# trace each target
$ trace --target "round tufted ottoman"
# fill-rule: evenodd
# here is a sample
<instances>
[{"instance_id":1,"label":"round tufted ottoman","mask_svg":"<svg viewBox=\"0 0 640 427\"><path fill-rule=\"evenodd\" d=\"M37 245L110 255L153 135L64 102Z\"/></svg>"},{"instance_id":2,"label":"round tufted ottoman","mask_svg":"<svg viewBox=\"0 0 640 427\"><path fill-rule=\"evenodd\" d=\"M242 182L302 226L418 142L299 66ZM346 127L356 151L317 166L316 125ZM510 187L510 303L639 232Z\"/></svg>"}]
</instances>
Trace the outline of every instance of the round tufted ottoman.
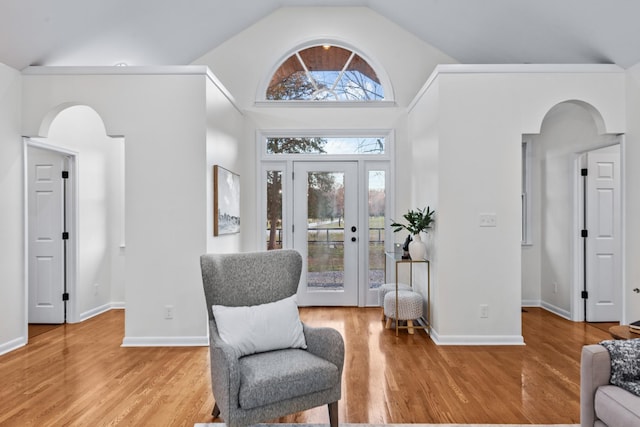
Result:
<instances>
[{"instance_id":1,"label":"round tufted ottoman","mask_svg":"<svg viewBox=\"0 0 640 427\"><path fill-rule=\"evenodd\" d=\"M395 294L396 284L394 283L386 283L381 285L378 289L379 295L379 306L382 307L384 306L384 299L386 294L393 291ZM398 290L410 290L413 288L407 284L402 283L398 283Z\"/></svg>"},{"instance_id":2,"label":"round tufted ottoman","mask_svg":"<svg viewBox=\"0 0 640 427\"><path fill-rule=\"evenodd\" d=\"M396 318L396 292L387 292L384 298L384 314L387 318L386 325L387 330L391 327L391 319L401 320L406 320L409 334L414 334L413 320L421 317L423 313L423 300L421 294L408 290L398 290L398 306L397 319Z\"/></svg>"}]
</instances>

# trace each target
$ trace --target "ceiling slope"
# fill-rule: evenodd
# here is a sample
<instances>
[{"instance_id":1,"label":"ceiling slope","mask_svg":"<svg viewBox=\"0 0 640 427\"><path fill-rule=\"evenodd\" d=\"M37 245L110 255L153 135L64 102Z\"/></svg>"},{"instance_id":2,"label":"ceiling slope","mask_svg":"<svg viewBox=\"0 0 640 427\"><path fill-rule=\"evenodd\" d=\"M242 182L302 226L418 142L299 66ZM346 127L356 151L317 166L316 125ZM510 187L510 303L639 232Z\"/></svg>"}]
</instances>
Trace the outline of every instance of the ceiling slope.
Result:
<instances>
[{"instance_id":1,"label":"ceiling slope","mask_svg":"<svg viewBox=\"0 0 640 427\"><path fill-rule=\"evenodd\" d=\"M368 7L462 63L614 63L626 68L640 62L640 26L636 22L640 14L640 2L632 0L320 0L58 0L3 0L0 4L0 62L20 70L30 65L74 65L83 66L127 64L134 65L181 65L190 63L280 7L297 7L314 6L338 7L345 6ZM311 10L303 19L314 19Z\"/></svg>"}]
</instances>

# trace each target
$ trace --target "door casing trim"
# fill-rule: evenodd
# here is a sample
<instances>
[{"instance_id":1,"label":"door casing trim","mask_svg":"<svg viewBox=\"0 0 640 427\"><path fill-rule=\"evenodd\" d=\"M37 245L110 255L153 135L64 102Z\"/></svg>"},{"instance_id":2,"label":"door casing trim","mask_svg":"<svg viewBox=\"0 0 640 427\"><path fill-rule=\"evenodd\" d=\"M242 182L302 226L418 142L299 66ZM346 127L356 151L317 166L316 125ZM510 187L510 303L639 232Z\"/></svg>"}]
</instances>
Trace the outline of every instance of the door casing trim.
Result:
<instances>
[{"instance_id":1,"label":"door casing trim","mask_svg":"<svg viewBox=\"0 0 640 427\"><path fill-rule=\"evenodd\" d=\"M255 133L256 143L256 175L255 180L257 212L256 219L256 230L262 230L266 221L266 195L263 189L263 177L267 170L281 170L284 175L282 192L284 197L292 183L291 177L294 161L356 161L358 165L359 195L365 182L361 179L368 169L368 165L378 163L384 163L388 164L387 192L385 214L387 219L395 217L395 133L393 129L339 129L311 129L295 130L273 129L257 129ZM290 154L268 155L263 145L266 138L271 136L325 137L354 136L384 136L386 140L385 154L376 155L332 155L320 156L316 154ZM369 289L358 290L358 307L377 306L376 302L367 303L366 295ZM292 248L292 232L290 227L286 227L283 231L283 247ZM284 203L282 218L293 218L293 208L290 203ZM388 233L385 239L385 251L393 251L394 238L392 233ZM257 250L266 250L265 239L258 241ZM359 267L359 276L363 274L365 267ZM364 212L358 212L359 220L364 216ZM363 235L359 234L360 240Z\"/></svg>"},{"instance_id":2,"label":"door casing trim","mask_svg":"<svg viewBox=\"0 0 640 427\"><path fill-rule=\"evenodd\" d=\"M23 137L23 206L24 264L23 269L24 279L24 331L25 343L28 342L29 281L29 239L28 226L29 215L28 192L28 168L29 164L28 147L34 147L52 151L69 158L69 171L67 199L67 229L70 235L67 245L67 292L72 296L67 302L67 323L79 323L77 298L78 256L78 229L77 225L78 209L77 157L78 153L51 143L43 139L37 138Z\"/></svg>"}]
</instances>

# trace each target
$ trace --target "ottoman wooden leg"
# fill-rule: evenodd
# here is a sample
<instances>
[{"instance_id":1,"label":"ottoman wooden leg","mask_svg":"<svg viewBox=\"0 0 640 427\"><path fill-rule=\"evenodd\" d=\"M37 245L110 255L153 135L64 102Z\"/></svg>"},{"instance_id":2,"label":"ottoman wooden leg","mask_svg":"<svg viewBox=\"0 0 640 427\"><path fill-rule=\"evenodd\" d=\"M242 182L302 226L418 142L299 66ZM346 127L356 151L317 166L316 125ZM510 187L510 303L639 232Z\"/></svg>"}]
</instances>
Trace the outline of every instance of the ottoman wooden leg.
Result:
<instances>
[{"instance_id":1,"label":"ottoman wooden leg","mask_svg":"<svg viewBox=\"0 0 640 427\"><path fill-rule=\"evenodd\" d=\"M413 320L409 320L407 321L408 329L408 333L412 335L414 334L414 330L413 325L414 327Z\"/></svg>"},{"instance_id":2,"label":"ottoman wooden leg","mask_svg":"<svg viewBox=\"0 0 640 427\"><path fill-rule=\"evenodd\" d=\"M390 329L391 327L392 320L389 316L386 321L386 329Z\"/></svg>"}]
</instances>

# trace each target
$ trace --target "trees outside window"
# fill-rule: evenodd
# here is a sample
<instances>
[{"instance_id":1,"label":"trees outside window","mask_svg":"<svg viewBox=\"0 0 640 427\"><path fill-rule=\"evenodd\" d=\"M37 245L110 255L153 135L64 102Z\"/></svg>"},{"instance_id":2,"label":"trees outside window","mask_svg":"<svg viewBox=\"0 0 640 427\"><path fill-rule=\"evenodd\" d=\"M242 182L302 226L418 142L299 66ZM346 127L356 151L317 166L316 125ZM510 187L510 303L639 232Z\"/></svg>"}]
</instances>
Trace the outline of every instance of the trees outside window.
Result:
<instances>
[{"instance_id":1,"label":"trees outside window","mask_svg":"<svg viewBox=\"0 0 640 427\"><path fill-rule=\"evenodd\" d=\"M299 51L292 55L283 62L273 75L266 92L267 100L372 101L384 100L384 91L380 81L374 69L360 56L354 52L344 48L332 45L322 45L307 48Z\"/></svg>"}]
</instances>

